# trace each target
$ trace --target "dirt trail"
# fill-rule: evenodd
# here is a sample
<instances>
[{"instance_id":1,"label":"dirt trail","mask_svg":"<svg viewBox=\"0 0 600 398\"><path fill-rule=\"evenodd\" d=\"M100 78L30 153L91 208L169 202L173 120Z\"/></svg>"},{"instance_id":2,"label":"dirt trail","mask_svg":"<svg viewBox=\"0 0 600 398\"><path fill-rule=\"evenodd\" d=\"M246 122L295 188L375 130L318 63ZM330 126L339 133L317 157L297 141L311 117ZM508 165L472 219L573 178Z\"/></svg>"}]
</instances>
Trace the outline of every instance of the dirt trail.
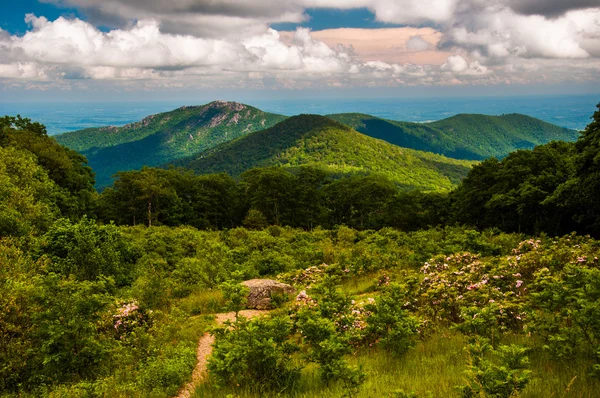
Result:
<instances>
[{"instance_id":1,"label":"dirt trail","mask_svg":"<svg viewBox=\"0 0 600 398\"><path fill-rule=\"evenodd\" d=\"M200 338L197 349L197 364L192 375L192 379L177 396L177 398L189 398L192 396L196 386L202 382L206 375L208 357L210 356L212 349L212 345L214 342L214 338L211 334L207 332ZM216 314L216 321L218 325L223 324L226 320L235 321L235 312ZM270 311L260 310L242 310L239 314L247 318L251 318L268 313Z\"/></svg>"}]
</instances>

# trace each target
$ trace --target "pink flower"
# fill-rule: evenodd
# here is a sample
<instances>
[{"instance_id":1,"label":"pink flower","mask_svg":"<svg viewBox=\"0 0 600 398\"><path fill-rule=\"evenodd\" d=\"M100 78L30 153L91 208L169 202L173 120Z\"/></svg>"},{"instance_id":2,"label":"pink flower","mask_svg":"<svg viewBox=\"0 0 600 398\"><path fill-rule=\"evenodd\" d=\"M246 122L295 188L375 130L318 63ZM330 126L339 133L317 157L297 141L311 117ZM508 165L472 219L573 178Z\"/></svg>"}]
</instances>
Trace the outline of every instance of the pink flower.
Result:
<instances>
[{"instance_id":1,"label":"pink flower","mask_svg":"<svg viewBox=\"0 0 600 398\"><path fill-rule=\"evenodd\" d=\"M523 283L523 281L521 280L517 280L516 283L516 288L520 288Z\"/></svg>"}]
</instances>

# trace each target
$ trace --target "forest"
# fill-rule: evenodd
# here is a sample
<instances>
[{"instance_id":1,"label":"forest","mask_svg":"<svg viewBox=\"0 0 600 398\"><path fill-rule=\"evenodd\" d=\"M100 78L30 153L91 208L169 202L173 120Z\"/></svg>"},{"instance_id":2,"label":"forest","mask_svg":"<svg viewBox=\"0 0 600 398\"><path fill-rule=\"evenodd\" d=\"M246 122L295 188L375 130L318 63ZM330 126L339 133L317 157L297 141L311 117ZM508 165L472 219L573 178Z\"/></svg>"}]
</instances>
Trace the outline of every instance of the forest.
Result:
<instances>
[{"instance_id":1,"label":"forest","mask_svg":"<svg viewBox=\"0 0 600 398\"><path fill-rule=\"evenodd\" d=\"M98 194L93 173L84 156L59 144L41 124L19 116L0 118L0 362L0 397L175 397L192 378L199 338L208 331L216 338L208 364L208 379L195 387L195 397L545 397L595 397L600 389L600 148L600 103L589 124L575 143L557 141L476 163L458 186L450 190L415 191L377 172L349 175L314 166L252 168L232 177L224 173L199 175L182 168L151 168L117 173L114 184ZM291 284L297 293L274 297L269 315L249 319L240 314L247 292L240 282L254 278L268 278ZM216 325L215 314L233 310L236 319L222 326Z\"/></svg>"}]
</instances>

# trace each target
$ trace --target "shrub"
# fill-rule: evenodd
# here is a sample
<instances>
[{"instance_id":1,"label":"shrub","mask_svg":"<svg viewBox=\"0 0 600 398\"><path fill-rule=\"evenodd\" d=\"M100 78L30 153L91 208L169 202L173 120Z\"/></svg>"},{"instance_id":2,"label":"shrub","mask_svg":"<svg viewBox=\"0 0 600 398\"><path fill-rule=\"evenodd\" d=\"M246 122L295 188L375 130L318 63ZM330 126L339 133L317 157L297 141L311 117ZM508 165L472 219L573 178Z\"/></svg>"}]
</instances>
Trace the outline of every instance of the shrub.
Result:
<instances>
[{"instance_id":1,"label":"shrub","mask_svg":"<svg viewBox=\"0 0 600 398\"><path fill-rule=\"evenodd\" d=\"M99 225L94 221L85 217L75 224L66 219L57 220L44 236L43 243L40 248L41 254L47 255L52 261L51 270L66 276L72 275L79 280L94 280L102 276L113 276L119 286L131 282L131 272L132 268L129 264L131 260L131 255L129 246L121 234L120 230L115 225Z\"/></svg>"},{"instance_id":2,"label":"shrub","mask_svg":"<svg viewBox=\"0 0 600 398\"><path fill-rule=\"evenodd\" d=\"M529 381L531 372L527 369L529 361L526 355L528 349L515 345L501 345L494 351L486 338L476 338L466 347L469 355L469 364L466 372L467 384L459 388L464 398L486 397L495 398L510 398L515 396L518 392L523 390Z\"/></svg>"},{"instance_id":3,"label":"shrub","mask_svg":"<svg viewBox=\"0 0 600 398\"><path fill-rule=\"evenodd\" d=\"M231 327L221 327L213 330L216 339L213 352L208 362L208 368L211 375L219 385L246 387L250 386L257 387L260 391L271 390L282 391L294 385L300 376L300 368L293 364L292 353L298 348L290 341L291 329L291 323L288 317L264 318L257 318L253 320L248 320L244 317L238 317Z\"/></svg>"},{"instance_id":4,"label":"shrub","mask_svg":"<svg viewBox=\"0 0 600 398\"><path fill-rule=\"evenodd\" d=\"M367 319L367 325L366 330L369 341L375 342L396 355L402 355L414 346L419 324L418 319L411 315L403 307L407 304L407 299L405 289L396 283L392 283L385 288L380 296L372 303L364 307L370 313Z\"/></svg>"}]
</instances>

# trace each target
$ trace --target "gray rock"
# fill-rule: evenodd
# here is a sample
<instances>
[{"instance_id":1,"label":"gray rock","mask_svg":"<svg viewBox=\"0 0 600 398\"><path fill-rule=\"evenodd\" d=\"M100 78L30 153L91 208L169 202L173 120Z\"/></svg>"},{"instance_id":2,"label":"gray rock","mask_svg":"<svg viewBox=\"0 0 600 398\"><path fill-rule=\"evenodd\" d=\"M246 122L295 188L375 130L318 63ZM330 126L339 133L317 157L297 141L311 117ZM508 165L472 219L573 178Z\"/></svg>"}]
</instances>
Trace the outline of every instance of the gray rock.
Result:
<instances>
[{"instance_id":1,"label":"gray rock","mask_svg":"<svg viewBox=\"0 0 600 398\"><path fill-rule=\"evenodd\" d=\"M263 310L271 308L271 297L273 293L278 294L290 294L295 292L295 289L290 285L273 280L265 279L254 279L242 282L242 284L249 288L249 293L247 303L247 308Z\"/></svg>"}]
</instances>

